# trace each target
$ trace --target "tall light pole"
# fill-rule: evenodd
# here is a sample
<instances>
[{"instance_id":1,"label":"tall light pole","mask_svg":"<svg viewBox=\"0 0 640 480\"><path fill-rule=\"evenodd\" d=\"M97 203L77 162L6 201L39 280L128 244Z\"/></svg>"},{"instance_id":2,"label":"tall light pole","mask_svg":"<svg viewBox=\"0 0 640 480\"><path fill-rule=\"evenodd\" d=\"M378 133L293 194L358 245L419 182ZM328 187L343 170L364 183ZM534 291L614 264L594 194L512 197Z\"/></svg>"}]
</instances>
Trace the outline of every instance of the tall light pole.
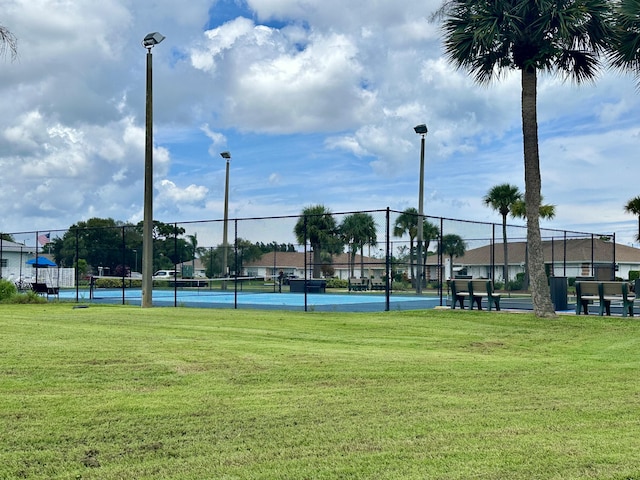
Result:
<instances>
[{"instance_id":1,"label":"tall light pole","mask_svg":"<svg viewBox=\"0 0 640 480\"><path fill-rule=\"evenodd\" d=\"M417 237L417 273L416 294L422 294L422 282L424 273L422 267L422 251L424 231L424 167L425 145L425 138L428 131L426 124L421 124L414 127L415 132L421 136L420 168L419 183L419 197L418 214Z\"/></svg>"},{"instance_id":2,"label":"tall light pole","mask_svg":"<svg viewBox=\"0 0 640 480\"><path fill-rule=\"evenodd\" d=\"M223 238L223 261L222 266L223 276L227 278L227 260L228 250L227 252L228 244L228 208L229 186L229 173L231 154L227 151L220 154L226 161L226 173L225 188L224 211ZM226 290L226 282L222 282L222 288Z\"/></svg>"},{"instance_id":3,"label":"tall light pole","mask_svg":"<svg viewBox=\"0 0 640 480\"><path fill-rule=\"evenodd\" d=\"M143 47L147 49L146 64L146 120L145 153L144 198L143 233L142 272L142 307L152 307L153 243L152 233L153 229L153 114L152 83L152 58L151 49L164 40L165 36L155 31L145 36L142 42Z\"/></svg>"}]
</instances>

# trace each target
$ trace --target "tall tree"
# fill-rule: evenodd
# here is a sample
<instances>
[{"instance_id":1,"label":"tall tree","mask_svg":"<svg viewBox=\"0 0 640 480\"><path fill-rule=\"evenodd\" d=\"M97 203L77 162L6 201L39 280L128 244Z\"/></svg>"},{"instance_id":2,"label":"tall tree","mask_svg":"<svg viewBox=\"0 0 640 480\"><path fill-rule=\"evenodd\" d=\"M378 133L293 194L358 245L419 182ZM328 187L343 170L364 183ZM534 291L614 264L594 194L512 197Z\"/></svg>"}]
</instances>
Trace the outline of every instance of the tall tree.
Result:
<instances>
[{"instance_id":1,"label":"tall tree","mask_svg":"<svg viewBox=\"0 0 640 480\"><path fill-rule=\"evenodd\" d=\"M639 87L640 87L640 0L619 0L615 3L614 27L615 31L613 48L611 55L612 62L614 66L623 70L628 70L634 73Z\"/></svg>"},{"instance_id":2,"label":"tall tree","mask_svg":"<svg viewBox=\"0 0 640 480\"><path fill-rule=\"evenodd\" d=\"M405 234L409 236L410 243L409 246L409 260L411 279L415 278L414 271L413 253L414 251L413 244L414 246L414 240L417 236L418 212L416 208L411 207L404 210L395 220L393 230L393 235L399 238L404 236Z\"/></svg>"},{"instance_id":3,"label":"tall tree","mask_svg":"<svg viewBox=\"0 0 640 480\"><path fill-rule=\"evenodd\" d=\"M422 269L423 275L425 275L427 263L428 250L432 240L437 240L440 235L440 230L436 225L429 221L425 220L423 223L423 249L424 249L422 257L423 261Z\"/></svg>"},{"instance_id":4,"label":"tall tree","mask_svg":"<svg viewBox=\"0 0 640 480\"><path fill-rule=\"evenodd\" d=\"M374 246L377 244L376 228L375 220L371 214L358 212L345 216L340 225L340 234L344 243L349 245L350 259L350 277L354 276L355 255L359 248L361 255L361 260L364 256L363 250L365 245ZM364 269L361 261L361 267L360 278L364 276Z\"/></svg>"},{"instance_id":5,"label":"tall tree","mask_svg":"<svg viewBox=\"0 0 640 480\"><path fill-rule=\"evenodd\" d=\"M453 278L453 257L459 257L464 256L466 249L466 244L462 238L462 237L456 234L447 234L442 237L439 248L441 253L448 256L450 260L450 278Z\"/></svg>"},{"instance_id":6,"label":"tall tree","mask_svg":"<svg viewBox=\"0 0 640 480\"><path fill-rule=\"evenodd\" d=\"M304 208L299 219L294 228L294 233L300 245L307 241L310 243L313 254L313 278L320 278L322 269L322 254L323 250L331 254L337 253L341 252L343 246L339 239L337 223L330 210L323 205L317 205Z\"/></svg>"},{"instance_id":7,"label":"tall tree","mask_svg":"<svg viewBox=\"0 0 640 480\"><path fill-rule=\"evenodd\" d=\"M201 256L206 252L206 248L199 246L198 245L197 233L186 235L185 246L188 252L191 257L191 264L192 274L196 273L195 272L195 259ZM183 274L184 277L184 271Z\"/></svg>"},{"instance_id":8,"label":"tall tree","mask_svg":"<svg viewBox=\"0 0 640 480\"><path fill-rule=\"evenodd\" d=\"M640 195L629 200L626 204L624 208L625 212L638 216L638 233L636 239L640 242Z\"/></svg>"},{"instance_id":9,"label":"tall tree","mask_svg":"<svg viewBox=\"0 0 640 480\"><path fill-rule=\"evenodd\" d=\"M603 0L451 0L445 2L435 17L443 19L444 47L449 60L459 68L467 69L479 84L485 84L507 69L518 70L521 76L521 104L524 160L525 198L527 209L527 236L533 307L537 317L555 317L545 270L539 223L539 214L541 183L538 143L537 110L537 72L559 72L578 82L592 80L598 71L600 54L610 47L613 32L609 20L612 2Z\"/></svg>"},{"instance_id":10,"label":"tall tree","mask_svg":"<svg viewBox=\"0 0 640 480\"><path fill-rule=\"evenodd\" d=\"M522 195L518 187L507 183L493 186L483 199L484 204L499 212L502 217L503 256L504 263L503 268L503 280L508 289L509 276L508 269L508 254L507 231L507 217L511 210L514 203L522 199Z\"/></svg>"}]
</instances>

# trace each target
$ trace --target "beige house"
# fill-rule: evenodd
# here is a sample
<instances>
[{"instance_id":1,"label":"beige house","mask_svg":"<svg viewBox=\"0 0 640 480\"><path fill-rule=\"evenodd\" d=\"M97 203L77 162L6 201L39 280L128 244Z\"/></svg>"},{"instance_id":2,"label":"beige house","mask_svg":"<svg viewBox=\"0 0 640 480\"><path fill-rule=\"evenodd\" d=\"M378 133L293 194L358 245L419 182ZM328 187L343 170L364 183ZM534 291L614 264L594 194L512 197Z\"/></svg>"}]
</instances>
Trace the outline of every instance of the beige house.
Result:
<instances>
[{"instance_id":1,"label":"beige house","mask_svg":"<svg viewBox=\"0 0 640 480\"><path fill-rule=\"evenodd\" d=\"M564 240L543 241L543 252L546 266L549 272L553 271L554 276L579 277L592 277L602 280L608 280L617 277L627 280L631 270L640 270L640 249L595 238L581 238ZM502 242L466 251L463 257L454 257L453 262L454 273L465 267L467 274L477 278L491 278L493 264L493 279L503 281L504 256ZM511 280L515 279L517 274L525 271L526 242L508 243L508 275ZM429 278L437 278L437 256L430 256L428 260ZM443 257L443 263L448 259Z\"/></svg>"},{"instance_id":2,"label":"beige house","mask_svg":"<svg viewBox=\"0 0 640 480\"><path fill-rule=\"evenodd\" d=\"M243 264L242 275L262 277L269 279L277 277L281 270L285 276L305 277L305 254L301 252L272 252L264 254L260 259ZM356 255L354 265L354 277L378 278L383 276L385 271L385 260ZM350 271L349 254L343 253L332 257L333 276L345 280L350 278ZM312 252L307 252L307 278L312 278Z\"/></svg>"}]
</instances>

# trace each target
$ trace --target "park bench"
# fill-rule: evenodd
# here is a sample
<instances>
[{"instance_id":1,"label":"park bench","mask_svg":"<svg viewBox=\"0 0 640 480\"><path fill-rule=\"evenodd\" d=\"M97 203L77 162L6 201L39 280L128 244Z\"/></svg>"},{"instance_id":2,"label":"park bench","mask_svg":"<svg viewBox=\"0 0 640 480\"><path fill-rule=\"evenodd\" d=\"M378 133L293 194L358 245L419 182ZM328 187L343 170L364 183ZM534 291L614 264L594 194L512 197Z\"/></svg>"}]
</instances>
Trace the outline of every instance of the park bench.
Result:
<instances>
[{"instance_id":1,"label":"park bench","mask_svg":"<svg viewBox=\"0 0 640 480\"><path fill-rule=\"evenodd\" d=\"M348 289L350 291L365 291L369 289L369 282L367 278L358 278L352 277L354 278L349 278Z\"/></svg>"},{"instance_id":2,"label":"park bench","mask_svg":"<svg viewBox=\"0 0 640 480\"><path fill-rule=\"evenodd\" d=\"M386 280L379 277L376 277L371 280L370 286L371 290L386 290Z\"/></svg>"},{"instance_id":3,"label":"park bench","mask_svg":"<svg viewBox=\"0 0 640 480\"><path fill-rule=\"evenodd\" d=\"M289 282L290 288L290 292L303 293L305 292L305 284L306 286L306 293L326 293L326 280L322 279L290 279Z\"/></svg>"},{"instance_id":4,"label":"park bench","mask_svg":"<svg viewBox=\"0 0 640 480\"><path fill-rule=\"evenodd\" d=\"M491 311L494 306L496 311L500 311L500 294L495 293L491 280L485 279L468 280L469 285L468 289L470 293L471 303L470 307L473 309L473 303L477 303L478 310L482 310L482 299L485 298L487 299L488 310Z\"/></svg>"},{"instance_id":5,"label":"park bench","mask_svg":"<svg viewBox=\"0 0 640 480\"><path fill-rule=\"evenodd\" d=\"M59 287L53 287L49 286L45 283L34 282L31 285L32 290L36 293L40 295L46 295L47 297L50 295L59 295Z\"/></svg>"},{"instance_id":6,"label":"park bench","mask_svg":"<svg viewBox=\"0 0 640 480\"><path fill-rule=\"evenodd\" d=\"M491 280L487 279L454 279L450 281L452 293L452 309L455 309L456 303L460 303L460 308L464 310L464 301L468 297L470 309L473 309L474 302L477 306L478 310L482 310L482 299L486 297L489 311L494 307L498 312L500 309L500 294L495 293Z\"/></svg>"},{"instance_id":7,"label":"park bench","mask_svg":"<svg viewBox=\"0 0 640 480\"><path fill-rule=\"evenodd\" d=\"M588 315L588 305L598 302L598 313L601 317L606 313L607 317L611 315L610 308L612 302L620 302L622 306L622 317L633 316L633 304L635 299L635 295L629 293L629 286L627 282L606 281L581 281L575 283L576 289L576 314L580 315L581 309L585 315Z\"/></svg>"}]
</instances>

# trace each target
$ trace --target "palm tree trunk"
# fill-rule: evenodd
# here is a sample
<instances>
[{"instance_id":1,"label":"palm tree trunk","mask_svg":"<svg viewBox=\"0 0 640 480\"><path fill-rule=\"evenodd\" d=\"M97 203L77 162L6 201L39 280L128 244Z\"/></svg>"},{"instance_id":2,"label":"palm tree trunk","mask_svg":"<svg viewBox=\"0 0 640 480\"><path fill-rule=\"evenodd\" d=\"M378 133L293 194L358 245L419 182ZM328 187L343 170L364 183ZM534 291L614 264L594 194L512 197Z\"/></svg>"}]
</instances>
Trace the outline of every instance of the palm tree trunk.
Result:
<instances>
[{"instance_id":1,"label":"palm tree trunk","mask_svg":"<svg viewBox=\"0 0 640 480\"><path fill-rule=\"evenodd\" d=\"M524 151L525 188L525 203L527 215L527 232L528 254L532 299L534 313L539 317L555 317L555 313L550 296L550 291L544 265L544 259L539 222L539 214L541 199L541 181L538 144L537 109L537 73L535 69L526 69L522 69L522 120Z\"/></svg>"},{"instance_id":2,"label":"palm tree trunk","mask_svg":"<svg viewBox=\"0 0 640 480\"><path fill-rule=\"evenodd\" d=\"M321 249L320 245L312 245L313 255L313 267L312 272L313 278L321 278Z\"/></svg>"}]
</instances>

